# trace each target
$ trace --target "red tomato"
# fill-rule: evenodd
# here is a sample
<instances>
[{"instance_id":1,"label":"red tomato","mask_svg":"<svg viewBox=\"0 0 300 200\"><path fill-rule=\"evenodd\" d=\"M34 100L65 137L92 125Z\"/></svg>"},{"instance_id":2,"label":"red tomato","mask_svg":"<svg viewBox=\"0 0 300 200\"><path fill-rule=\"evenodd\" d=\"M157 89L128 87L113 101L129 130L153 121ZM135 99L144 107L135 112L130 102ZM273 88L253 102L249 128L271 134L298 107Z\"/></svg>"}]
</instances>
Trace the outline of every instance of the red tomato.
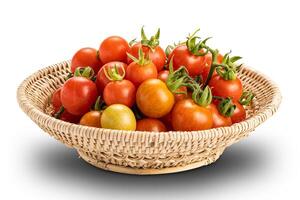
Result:
<instances>
[{"instance_id":1,"label":"red tomato","mask_svg":"<svg viewBox=\"0 0 300 200\"><path fill-rule=\"evenodd\" d=\"M169 61L173 56L173 64L174 70L175 70L182 66L185 66L189 73L189 75L193 77L201 74L203 70L204 66L204 60L205 60L204 56L197 56L192 54L189 50L186 45L180 45L175 48L169 56Z\"/></svg>"},{"instance_id":2,"label":"red tomato","mask_svg":"<svg viewBox=\"0 0 300 200\"><path fill-rule=\"evenodd\" d=\"M60 97L61 93L61 88L57 89L53 94L51 99L51 103L54 109L54 110L58 111L62 105Z\"/></svg>"},{"instance_id":3,"label":"red tomato","mask_svg":"<svg viewBox=\"0 0 300 200\"><path fill-rule=\"evenodd\" d=\"M99 48L99 56L103 64L105 64L112 61L120 61L126 63L127 61L127 52L131 51L130 50L130 48L128 42L124 39L118 36L111 36L102 41L102 42Z\"/></svg>"},{"instance_id":4,"label":"red tomato","mask_svg":"<svg viewBox=\"0 0 300 200\"><path fill-rule=\"evenodd\" d=\"M85 67L89 66L90 67L94 70L95 74L98 72L102 65L102 64L98 56L97 50L96 49L87 47L88 48L83 48L77 51L73 57L71 63L71 72L74 73L77 67Z\"/></svg>"},{"instance_id":5,"label":"red tomato","mask_svg":"<svg viewBox=\"0 0 300 200\"><path fill-rule=\"evenodd\" d=\"M132 107L135 102L136 89L132 82L131 82L127 80L122 80L118 81L113 81L109 83L106 85L103 93L103 97L105 102L108 106L114 104L121 104L125 105L129 107Z\"/></svg>"},{"instance_id":6,"label":"red tomato","mask_svg":"<svg viewBox=\"0 0 300 200\"><path fill-rule=\"evenodd\" d=\"M101 128L101 117L102 113L99 111L98 111L92 110L94 111L90 111L83 115L80 120L80 125L83 125L93 127Z\"/></svg>"},{"instance_id":7,"label":"red tomato","mask_svg":"<svg viewBox=\"0 0 300 200\"><path fill-rule=\"evenodd\" d=\"M130 80L135 86L139 86L142 82L148 79L155 78L157 78L157 70L155 65L150 61L149 63L142 65L139 64L135 62L133 62L130 64L128 66L126 70L126 79Z\"/></svg>"},{"instance_id":8,"label":"red tomato","mask_svg":"<svg viewBox=\"0 0 300 200\"><path fill-rule=\"evenodd\" d=\"M149 57L149 58L153 63L156 67L158 72L162 70L164 66L166 60L166 56L163 49L159 46L156 46L153 50L149 47L141 45L141 43L136 43L131 47L130 54L134 56L134 57L138 57L138 53L140 48L142 48L143 51L147 58L148 55ZM128 57L128 64L129 64L134 61Z\"/></svg>"},{"instance_id":9,"label":"red tomato","mask_svg":"<svg viewBox=\"0 0 300 200\"><path fill-rule=\"evenodd\" d=\"M97 98L98 95L97 88L94 82L86 78L82 77L75 77L68 79L64 84L61 90L61 101L64 108L70 113L74 115L82 115L89 111L92 106L95 102Z\"/></svg>"},{"instance_id":10,"label":"red tomato","mask_svg":"<svg viewBox=\"0 0 300 200\"><path fill-rule=\"evenodd\" d=\"M96 78L96 83L99 93L102 93L106 85L110 82L111 82L106 76L104 72L104 68L106 70L114 68L116 66L120 75L123 75L124 72L123 72L122 68L126 71L127 66L128 65L122 62L114 61L116 62L110 62L105 64L99 71Z\"/></svg>"},{"instance_id":11,"label":"red tomato","mask_svg":"<svg viewBox=\"0 0 300 200\"><path fill-rule=\"evenodd\" d=\"M232 125L232 122L230 117L226 117L220 114L216 106L217 105L211 104L209 105L208 106L208 107L211 111L212 112L213 124L213 128L228 126Z\"/></svg>"},{"instance_id":12,"label":"red tomato","mask_svg":"<svg viewBox=\"0 0 300 200\"><path fill-rule=\"evenodd\" d=\"M213 124L213 120L212 113L209 108L202 107L198 105L191 99L183 99L185 100L178 101L174 106L172 112L172 126L175 131L189 131L204 130L212 128Z\"/></svg>"},{"instance_id":13,"label":"red tomato","mask_svg":"<svg viewBox=\"0 0 300 200\"><path fill-rule=\"evenodd\" d=\"M158 73L158 77L156 77L164 82L166 82L167 79L169 74L169 70L163 70Z\"/></svg>"},{"instance_id":14,"label":"red tomato","mask_svg":"<svg viewBox=\"0 0 300 200\"><path fill-rule=\"evenodd\" d=\"M151 118L146 118L137 121L137 125L136 130L139 131L144 131L161 132L165 132L167 130L165 126L160 120Z\"/></svg>"},{"instance_id":15,"label":"red tomato","mask_svg":"<svg viewBox=\"0 0 300 200\"><path fill-rule=\"evenodd\" d=\"M246 112L243 106L244 105L242 105L238 102L233 102L236 106L236 107L231 117L232 123L237 123L245 120L246 118Z\"/></svg>"},{"instance_id":16,"label":"red tomato","mask_svg":"<svg viewBox=\"0 0 300 200\"><path fill-rule=\"evenodd\" d=\"M238 101L240 98L242 94L243 88L242 84L239 78L238 77L234 80L225 80L221 77L218 75L216 75L210 80L209 85L211 88L213 95L218 96L225 98L227 97L231 97L233 101Z\"/></svg>"},{"instance_id":17,"label":"red tomato","mask_svg":"<svg viewBox=\"0 0 300 200\"><path fill-rule=\"evenodd\" d=\"M80 116L73 115L66 110L63 110L65 111L61 114L60 119L61 120L72 123L78 123L80 119Z\"/></svg>"}]
</instances>

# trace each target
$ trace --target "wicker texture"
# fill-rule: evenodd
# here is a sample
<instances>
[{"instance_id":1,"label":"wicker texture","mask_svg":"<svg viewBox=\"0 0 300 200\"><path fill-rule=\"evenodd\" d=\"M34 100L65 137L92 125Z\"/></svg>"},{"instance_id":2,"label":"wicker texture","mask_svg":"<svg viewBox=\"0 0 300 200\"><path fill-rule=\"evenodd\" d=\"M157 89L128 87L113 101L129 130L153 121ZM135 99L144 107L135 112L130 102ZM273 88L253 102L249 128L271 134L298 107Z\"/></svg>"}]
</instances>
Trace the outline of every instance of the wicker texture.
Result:
<instances>
[{"instance_id":1,"label":"wicker texture","mask_svg":"<svg viewBox=\"0 0 300 200\"><path fill-rule=\"evenodd\" d=\"M54 91L64 83L66 77L69 72L68 65L68 61L50 66L35 73L22 82L18 89L17 98L20 106L25 113L40 127L46 132L69 147L75 148L83 159L93 165L104 169L123 173L140 174L150 174L171 173L190 169L206 165L216 161L223 152L225 148L245 137L259 125L276 112L281 101L281 95L277 86L267 77L247 67L241 67L239 75L246 89L251 89L256 95L251 107L247 108L247 120L230 126L202 131L184 132L166 132L162 133L129 131L112 130L87 127L70 123L55 119L47 114L47 110L49 105L49 99Z\"/></svg>"}]
</instances>

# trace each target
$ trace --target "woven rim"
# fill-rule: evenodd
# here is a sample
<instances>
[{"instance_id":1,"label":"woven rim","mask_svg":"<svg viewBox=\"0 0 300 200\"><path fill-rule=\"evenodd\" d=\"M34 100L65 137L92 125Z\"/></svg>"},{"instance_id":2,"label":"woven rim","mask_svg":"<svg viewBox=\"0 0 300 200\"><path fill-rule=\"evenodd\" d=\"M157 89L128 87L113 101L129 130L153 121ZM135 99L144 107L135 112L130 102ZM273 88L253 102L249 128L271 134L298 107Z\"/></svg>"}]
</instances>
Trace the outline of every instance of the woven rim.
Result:
<instances>
[{"instance_id":1,"label":"woven rim","mask_svg":"<svg viewBox=\"0 0 300 200\"><path fill-rule=\"evenodd\" d=\"M115 141L131 148L135 145L139 146L134 155L140 152L148 156L152 153L160 154L160 152L165 155L170 154L157 145L169 141L175 142L166 145L176 145L176 153L181 152L194 151L193 146L196 141L198 146L197 153L202 152L199 148L199 141L203 142L205 150L217 144L217 148L223 149L228 146L244 137L276 112L281 102L281 95L279 89L275 83L266 76L248 67L242 66L239 72L241 76L242 81L247 83L245 87L252 87L256 90L258 109L246 120L228 127L224 127L200 131L174 131L155 133L157 132L127 131L88 127L62 121L54 118L45 113L47 103L44 97L40 98L39 96L49 96L64 82L64 78L68 71L67 67L69 60L50 66L38 71L23 81L19 87L17 93L17 99L20 106L25 113L44 130L67 145L74 148L95 154L105 151L112 151L119 145L112 143ZM103 147L102 142L107 140L111 142L108 147ZM181 143L191 142L191 146L181 147ZM136 166L140 167L144 165L126 163L123 165ZM121 154L123 150L116 149ZM162 168L170 165L166 166L162 164ZM140 145L146 145L145 148ZM111 160L106 162L112 162Z\"/></svg>"}]
</instances>

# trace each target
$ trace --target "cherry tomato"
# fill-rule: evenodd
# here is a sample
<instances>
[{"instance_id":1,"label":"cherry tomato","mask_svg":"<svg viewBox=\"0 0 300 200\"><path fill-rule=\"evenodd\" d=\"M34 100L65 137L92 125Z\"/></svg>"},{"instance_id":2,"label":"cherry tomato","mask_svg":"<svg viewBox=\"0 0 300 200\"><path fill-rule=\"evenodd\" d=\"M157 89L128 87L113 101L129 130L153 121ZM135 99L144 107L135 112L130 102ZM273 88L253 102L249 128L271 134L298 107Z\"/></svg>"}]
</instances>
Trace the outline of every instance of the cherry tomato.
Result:
<instances>
[{"instance_id":1,"label":"cherry tomato","mask_svg":"<svg viewBox=\"0 0 300 200\"><path fill-rule=\"evenodd\" d=\"M69 112L74 115L82 115L89 111L91 107L95 102L97 98L98 95L97 88L94 82L86 78L82 77L72 77L65 82L61 90L61 101L64 108Z\"/></svg>"},{"instance_id":2,"label":"cherry tomato","mask_svg":"<svg viewBox=\"0 0 300 200\"><path fill-rule=\"evenodd\" d=\"M94 71L95 75L98 72L102 65L102 64L98 56L97 50L96 49L87 47L88 48L83 48L77 51L73 57L71 63L71 72L74 73L77 67L87 67L87 66L91 67Z\"/></svg>"},{"instance_id":3,"label":"cherry tomato","mask_svg":"<svg viewBox=\"0 0 300 200\"><path fill-rule=\"evenodd\" d=\"M232 123L237 123L245 120L246 118L246 112L243 106L244 105L242 105L238 102L233 102L236 106L236 107L231 117Z\"/></svg>"},{"instance_id":4,"label":"cherry tomato","mask_svg":"<svg viewBox=\"0 0 300 200\"><path fill-rule=\"evenodd\" d=\"M210 109L212 113L213 123L213 128L229 126L232 125L232 122L230 117L226 117L220 114L216 106L217 105L211 104L206 107Z\"/></svg>"},{"instance_id":5,"label":"cherry tomato","mask_svg":"<svg viewBox=\"0 0 300 200\"><path fill-rule=\"evenodd\" d=\"M127 66L128 65L122 62L114 61L116 62L110 62L105 64L99 71L96 78L96 83L99 93L102 93L106 85L110 82L111 82L106 76L104 72L104 70L108 70L109 68L111 69L115 67L116 66L120 75L123 75L124 71L123 73L122 68L126 71Z\"/></svg>"},{"instance_id":6,"label":"cherry tomato","mask_svg":"<svg viewBox=\"0 0 300 200\"><path fill-rule=\"evenodd\" d=\"M212 113L209 108L202 107L198 105L191 99L185 99L180 101L179 101L175 104L173 109L172 112L172 126L175 131L190 131L203 130L212 128L213 124L213 120Z\"/></svg>"},{"instance_id":7,"label":"cherry tomato","mask_svg":"<svg viewBox=\"0 0 300 200\"><path fill-rule=\"evenodd\" d=\"M127 52L131 51L129 45L127 41L121 37L117 36L111 36L102 41L102 42L99 48L99 57L103 64L105 64L112 61L118 61L126 63L127 61Z\"/></svg>"},{"instance_id":8,"label":"cherry tomato","mask_svg":"<svg viewBox=\"0 0 300 200\"><path fill-rule=\"evenodd\" d=\"M165 126L160 120L156 119L149 118L145 118L137 121L137 125L136 130L139 131L144 131L161 132L165 132L167 130Z\"/></svg>"},{"instance_id":9,"label":"cherry tomato","mask_svg":"<svg viewBox=\"0 0 300 200\"><path fill-rule=\"evenodd\" d=\"M221 77L218 75L216 75L210 80L209 85L211 88L213 95L223 97L223 98L230 97L234 100L232 101L238 101L240 98L242 94L243 88L242 84L239 78L238 77L234 80L225 80Z\"/></svg>"},{"instance_id":10,"label":"cherry tomato","mask_svg":"<svg viewBox=\"0 0 300 200\"><path fill-rule=\"evenodd\" d=\"M139 64L135 62L133 62L130 64L128 66L126 70L126 79L130 80L135 86L139 86L142 82L148 79L155 78L157 78L157 70L155 65L150 61L149 63L142 65Z\"/></svg>"},{"instance_id":11,"label":"cherry tomato","mask_svg":"<svg viewBox=\"0 0 300 200\"><path fill-rule=\"evenodd\" d=\"M118 104L123 104L129 107L132 107L135 102L136 89L132 82L131 82L127 80L121 80L119 81L113 81L109 83L106 85L104 90L103 95L104 100L107 105Z\"/></svg>"},{"instance_id":12,"label":"cherry tomato","mask_svg":"<svg viewBox=\"0 0 300 200\"><path fill-rule=\"evenodd\" d=\"M158 79L149 79L145 81L139 86L139 87L136 94L136 102L139 109L143 114L149 117L154 118L159 118L165 115L170 112L174 104L174 97L172 93L171 93L164 82Z\"/></svg>"},{"instance_id":13,"label":"cherry tomato","mask_svg":"<svg viewBox=\"0 0 300 200\"><path fill-rule=\"evenodd\" d=\"M153 49L152 49L149 47L143 45L142 46L140 42L135 44L131 47L130 54L134 56L134 57L138 57L138 53L140 48L142 48L143 52L145 53L146 57L149 56L149 58L153 63L156 67L158 72L162 70L164 66L166 60L166 56L163 49L159 46L157 46ZM129 64L134 61L128 57L128 64Z\"/></svg>"},{"instance_id":14,"label":"cherry tomato","mask_svg":"<svg viewBox=\"0 0 300 200\"><path fill-rule=\"evenodd\" d=\"M114 129L123 130L129 130L134 131L136 128L136 120L134 114L131 110L131 109L124 105L120 104L115 104L108 106L103 112L101 118L101 124L102 128Z\"/></svg>"},{"instance_id":15,"label":"cherry tomato","mask_svg":"<svg viewBox=\"0 0 300 200\"><path fill-rule=\"evenodd\" d=\"M96 127L101 128L101 112L99 111L90 111L88 112L81 117L80 121L80 125L83 125L92 127Z\"/></svg>"},{"instance_id":16,"label":"cherry tomato","mask_svg":"<svg viewBox=\"0 0 300 200\"><path fill-rule=\"evenodd\" d=\"M158 77L156 77L164 82L166 82L167 79L169 74L169 70L163 70L158 73Z\"/></svg>"},{"instance_id":17,"label":"cherry tomato","mask_svg":"<svg viewBox=\"0 0 300 200\"><path fill-rule=\"evenodd\" d=\"M205 60L204 56L197 56L192 54L188 49L186 45L180 45L175 48L169 56L169 61L173 56L173 64L174 70L175 70L182 66L185 66L189 73L189 75L193 77L201 74L203 70L204 66L204 60Z\"/></svg>"},{"instance_id":18,"label":"cherry tomato","mask_svg":"<svg viewBox=\"0 0 300 200\"><path fill-rule=\"evenodd\" d=\"M61 94L61 88L58 88L53 94L51 99L51 103L55 111L56 110L58 111L62 105L60 97L62 96L60 96Z\"/></svg>"}]
</instances>

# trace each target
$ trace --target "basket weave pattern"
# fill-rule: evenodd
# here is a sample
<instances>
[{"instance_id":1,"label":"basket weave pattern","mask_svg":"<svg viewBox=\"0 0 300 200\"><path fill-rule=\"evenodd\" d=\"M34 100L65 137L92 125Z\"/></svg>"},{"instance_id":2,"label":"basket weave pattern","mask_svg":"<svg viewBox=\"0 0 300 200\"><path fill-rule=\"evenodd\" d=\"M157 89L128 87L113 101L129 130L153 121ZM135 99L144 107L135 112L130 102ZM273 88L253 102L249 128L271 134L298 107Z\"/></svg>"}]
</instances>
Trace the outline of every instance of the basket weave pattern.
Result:
<instances>
[{"instance_id":1,"label":"basket weave pattern","mask_svg":"<svg viewBox=\"0 0 300 200\"><path fill-rule=\"evenodd\" d=\"M223 152L225 148L245 137L259 125L276 112L281 101L281 96L278 87L268 78L244 66L239 70L239 75L246 89L251 89L256 95L252 105L247 110L247 120L230 126L202 131L182 132L169 132L159 133L149 132L127 131L103 129L89 127L73 124L56 119L48 115L47 111L49 104L49 99L54 91L58 88L65 82L65 78L69 72L68 66L69 62L65 61L48 67L38 71L23 81L18 89L17 96L19 104L23 111L40 127L51 136L68 146L77 149L81 157L88 162L96 166L104 169L126 173L141 174L152 174L176 172L194 168L209 164L217 160Z\"/></svg>"}]
</instances>

